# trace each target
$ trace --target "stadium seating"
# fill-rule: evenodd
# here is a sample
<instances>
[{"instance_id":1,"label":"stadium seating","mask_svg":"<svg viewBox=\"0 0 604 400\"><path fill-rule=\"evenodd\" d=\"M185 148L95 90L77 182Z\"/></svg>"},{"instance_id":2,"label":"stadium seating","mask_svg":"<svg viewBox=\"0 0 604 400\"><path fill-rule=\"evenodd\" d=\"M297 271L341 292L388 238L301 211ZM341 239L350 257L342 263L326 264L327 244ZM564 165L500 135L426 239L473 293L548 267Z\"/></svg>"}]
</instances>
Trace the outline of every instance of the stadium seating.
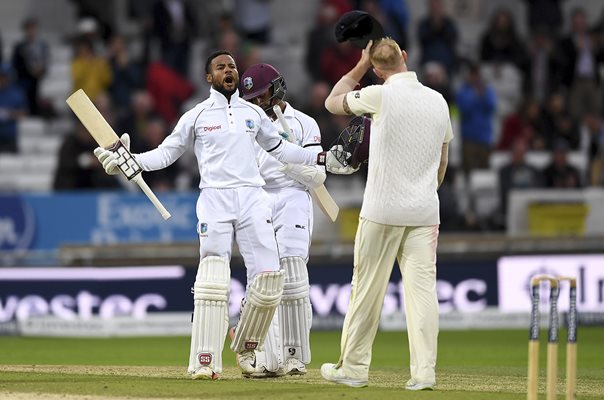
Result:
<instances>
[{"instance_id":1,"label":"stadium seating","mask_svg":"<svg viewBox=\"0 0 604 400\"><path fill-rule=\"evenodd\" d=\"M547 167L551 161L552 156L550 152L540 151L530 151L526 153L525 159L528 164L533 166L538 169L543 169ZM568 153L568 163L578 169L581 175L585 175L588 167L588 159L585 153L581 151L573 151ZM497 171L510 162L510 153L506 151L496 151L491 154L489 162L490 169Z\"/></svg>"}]
</instances>

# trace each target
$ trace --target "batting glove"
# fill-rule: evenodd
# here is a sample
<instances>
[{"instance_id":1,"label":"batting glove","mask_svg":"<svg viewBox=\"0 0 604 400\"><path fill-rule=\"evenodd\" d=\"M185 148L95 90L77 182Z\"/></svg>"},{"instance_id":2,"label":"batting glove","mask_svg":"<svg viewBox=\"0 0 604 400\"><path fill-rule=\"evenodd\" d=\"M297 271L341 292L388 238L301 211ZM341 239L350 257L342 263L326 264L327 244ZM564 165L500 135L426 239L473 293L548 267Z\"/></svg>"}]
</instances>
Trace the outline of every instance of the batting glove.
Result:
<instances>
[{"instance_id":1,"label":"batting glove","mask_svg":"<svg viewBox=\"0 0 604 400\"><path fill-rule=\"evenodd\" d=\"M325 167L330 173L348 175L358 171L359 167L354 168L349 164L347 162L343 163L340 160L335 154L344 154L346 160L350 159L351 153L343 151L343 146L339 145L335 145L329 150L326 155Z\"/></svg>"},{"instance_id":2,"label":"batting glove","mask_svg":"<svg viewBox=\"0 0 604 400\"><path fill-rule=\"evenodd\" d=\"M94 154L98 159L101 163L106 173L110 175L115 175L119 173L117 154L114 151L102 148L103 147L98 147L94 149ZM119 139L128 150L130 149L130 139L129 134L125 133Z\"/></svg>"},{"instance_id":3,"label":"batting glove","mask_svg":"<svg viewBox=\"0 0 604 400\"><path fill-rule=\"evenodd\" d=\"M278 169L282 172L298 182L312 189L318 187L323 184L326 178L326 173L321 169L311 166L296 164L285 164Z\"/></svg>"}]
</instances>

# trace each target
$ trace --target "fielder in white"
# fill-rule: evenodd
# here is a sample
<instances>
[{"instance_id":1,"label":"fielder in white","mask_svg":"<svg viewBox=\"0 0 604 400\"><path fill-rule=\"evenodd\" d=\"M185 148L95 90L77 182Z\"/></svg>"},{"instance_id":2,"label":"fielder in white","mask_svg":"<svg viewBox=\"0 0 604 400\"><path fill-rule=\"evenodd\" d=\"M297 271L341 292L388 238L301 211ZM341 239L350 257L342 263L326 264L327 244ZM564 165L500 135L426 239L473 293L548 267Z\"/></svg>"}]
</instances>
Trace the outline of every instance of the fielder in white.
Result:
<instances>
[{"instance_id":1,"label":"fielder in white","mask_svg":"<svg viewBox=\"0 0 604 400\"><path fill-rule=\"evenodd\" d=\"M406 385L407 390L433 389L436 381L435 374L438 328L438 303L436 289L436 252L439 229L439 202L437 190L443 179L447 164L448 144L453 137L447 103L439 93L421 84L414 73L406 69L407 54L391 39L382 39L373 44L369 42L356 66L337 83L325 103L327 109L334 114L371 114L372 120L368 175L355 242L351 298L342 333L340 361L336 364L322 364L321 373L326 380L354 387L367 386L372 344L377 331L385 293L395 260L399 263L403 281L410 356L410 378ZM377 76L384 80L384 84L353 90L365 73L372 67ZM331 161L326 164L328 171L349 174L355 171L351 166Z\"/></svg>"},{"instance_id":2,"label":"fielder in white","mask_svg":"<svg viewBox=\"0 0 604 400\"><path fill-rule=\"evenodd\" d=\"M255 350L263 348L266 335L283 292L284 277L280 267L279 256L273 228L270 198L262 188L264 184L256 160L255 143L282 162L312 165L317 164L317 153L284 141L275 126L261 108L240 98L238 90L239 75L233 58L227 51L218 51L209 56L206 63L206 80L211 86L209 98L200 103L181 117L171 134L156 149L134 156L144 171L158 170L171 165L189 148L193 147L200 172L200 195L197 203L198 231L200 243L200 262L193 289L194 305L191 344L188 371L194 379L217 379L222 371L222 353L228 326L228 307L232 242L236 240L247 270L247 284L246 297L231 348L239 356L242 372L250 374L255 372ZM118 173L116 156L113 152L98 147L95 153L109 174ZM121 139L128 146L129 138L126 133Z\"/></svg>"},{"instance_id":3,"label":"fielder in white","mask_svg":"<svg viewBox=\"0 0 604 400\"><path fill-rule=\"evenodd\" d=\"M285 276L283 295L265 343L265 350L256 352L257 359L256 372L249 376L259 378L287 375L302 375L306 373L306 366L311 360L309 336L312 322L312 311L309 296L309 283L307 266L313 223L313 205L308 189L320 186L326 178L324 167L288 164L283 165L257 145L257 161L265 183L264 188L270 196L274 226L281 266ZM248 68L241 77L241 90L243 98L261 107L288 141L312 151L316 154L322 153L320 129L314 119L299 111L283 100L287 91L285 81L280 73L270 64L257 64ZM275 104L279 107L292 134L288 137L273 110Z\"/></svg>"}]
</instances>

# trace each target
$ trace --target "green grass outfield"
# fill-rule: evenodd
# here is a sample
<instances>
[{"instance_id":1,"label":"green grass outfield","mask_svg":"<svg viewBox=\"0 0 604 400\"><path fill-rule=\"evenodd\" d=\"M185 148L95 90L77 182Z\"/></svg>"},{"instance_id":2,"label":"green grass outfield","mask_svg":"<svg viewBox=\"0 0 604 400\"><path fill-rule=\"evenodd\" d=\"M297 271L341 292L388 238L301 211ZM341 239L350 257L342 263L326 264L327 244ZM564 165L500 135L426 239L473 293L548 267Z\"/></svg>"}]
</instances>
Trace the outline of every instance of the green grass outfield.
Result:
<instances>
[{"instance_id":1,"label":"green grass outfield","mask_svg":"<svg viewBox=\"0 0 604 400\"><path fill-rule=\"evenodd\" d=\"M259 380L243 379L235 365L233 355L227 347L224 354L225 371L220 381L191 381L186 374L186 362L188 358L189 337L86 339L0 337L0 399L51 399L56 400L129 398L134 399L252 399L256 400L279 399L525 399L528 341L528 330L473 331L444 331L440 333L437 375L437 390L433 392L410 392L404 390L404 384L409 377L407 338L405 332L379 332L374 347L369 387L358 389L327 383L320 376L318 369L323 362L335 362L339 354L340 332L316 332L312 334L313 361L306 376ZM604 399L604 328L586 328L579 329L578 358L578 399ZM559 400L564 398L565 344L561 341L559 352ZM545 345L543 340L541 348L541 393L544 393ZM565 339L565 332L561 332L561 339Z\"/></svg>"}]
</instances>

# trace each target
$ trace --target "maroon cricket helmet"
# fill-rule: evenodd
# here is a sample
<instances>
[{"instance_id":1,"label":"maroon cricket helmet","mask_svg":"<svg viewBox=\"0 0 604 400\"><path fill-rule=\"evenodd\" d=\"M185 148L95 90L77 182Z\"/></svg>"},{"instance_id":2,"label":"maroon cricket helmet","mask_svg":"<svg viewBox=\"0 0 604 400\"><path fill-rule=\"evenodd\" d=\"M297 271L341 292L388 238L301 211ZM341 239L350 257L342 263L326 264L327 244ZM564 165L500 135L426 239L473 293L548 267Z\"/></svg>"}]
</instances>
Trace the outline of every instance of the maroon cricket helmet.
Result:
<instances>
[{"instance_id":1,"label":"maroon cricket helmet","mask_svg":"<svg viewBox=\"0 0 604 400\"><path fill-rule=\"evenodd\" d=\"M287 89L285 82L281 74L272 66L269 64L261 63L250 66L241 77L241 85L240 85L242 96L245 100L250 100L266 92L269 88L273 89L271 99L276 98L280 100L284 99Z\"/></svg>"},{"instance_id":2,"label":"maroon cricket helmet","mask_svg":"<svg viewBox=\"0 0 604 400\"><path fill-rule=\"evenodd\" d=\"M338 137L330 147L341 145L341 151L334 151L334 154L340 163L345 166L350 165L356 169L362 164L368 162L369 154L370 138L371 118L364 116L358 116L351 119L347 127L342 131Z\"/></svg>"}]
</instances>

